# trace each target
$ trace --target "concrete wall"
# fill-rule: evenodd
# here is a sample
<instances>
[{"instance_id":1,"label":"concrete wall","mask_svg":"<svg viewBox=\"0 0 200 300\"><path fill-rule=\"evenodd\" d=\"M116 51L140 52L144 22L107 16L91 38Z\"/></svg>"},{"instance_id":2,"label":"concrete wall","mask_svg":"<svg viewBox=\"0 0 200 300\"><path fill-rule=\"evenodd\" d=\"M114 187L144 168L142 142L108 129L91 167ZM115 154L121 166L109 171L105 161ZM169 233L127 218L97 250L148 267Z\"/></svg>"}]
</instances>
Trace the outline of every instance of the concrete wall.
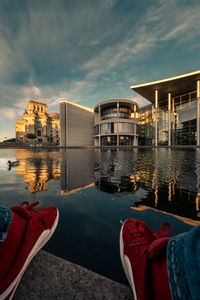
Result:
<instances>
[{"instance_id":1,"label":"concrete wall","mask_svg":"<svg viewBox=\"0 0 200 300\"><path fill-rule=\"evenodd\" d=\"M60 105L60 115L61 137L61 147L86 146L93 146L93 117L94 113L87 110L75 104L70 103L66 102L62 102Z\"/></svg>"},{"instance_id":2,"label":"concrete wall","mask_svg":"<svg viewBox=\"0 0 200 300\"><path fill-rule=\"evenodd\" d=\"M66 147L66 103L62 102L64 103L60 103L60 146L62 147Z\"/></svg>"}]
</instances>

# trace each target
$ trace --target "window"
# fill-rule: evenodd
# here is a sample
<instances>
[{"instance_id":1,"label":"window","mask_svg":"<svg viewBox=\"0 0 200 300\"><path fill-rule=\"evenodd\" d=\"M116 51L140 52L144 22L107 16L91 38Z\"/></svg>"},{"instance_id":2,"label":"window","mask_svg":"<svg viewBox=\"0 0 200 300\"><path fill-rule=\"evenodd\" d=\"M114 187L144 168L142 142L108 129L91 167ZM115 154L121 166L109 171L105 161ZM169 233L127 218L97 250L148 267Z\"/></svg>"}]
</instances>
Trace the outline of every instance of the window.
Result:
<instances>
[{"instance_id":1,"label":"window","mask_svg":"<svg viewBox=\"0 0 200 300\"><path fill-rule=\"evenodd\" d=\"M41 111L43 112L43 107L41 107Z\"/></svg>"},{"instance_id":2,"label":"window","mask_svg":"<svg viewBox=\"0 0 200 300\"><path fill-rule=\"evenodd\" d=\"M42 139L38 139L38 143L41 143L42 141Z\"/></svg>"},{"instance_id":3,"label":"window","mask_svg":"<svg viewBox=\"0 0 200 300\"><path fill-rule=\"evenodd\" d=\"M111 133L114 133L114 123L112 121L111 126Z\"/></svg>"},{"instance_id":4,"label":"window","mask_svg":"<svg viewBox=\"0 0 200 300\"><path fill-rule=\"evenodd\" d=\"M134 124L128 123L115 123L115 132L119 132L120 134L120 132L125 133L132 133L133 135L134 131Z\"/></svg>"},{"instance_id":5,"label":"window","mask_svg":"<svg viewBox=\"0 0 200 300\"><path fill-rule=\"evenodd\" d=\"M102 136L101 139L101 146L113 146L117 145L117 136L115 135L111 136Z\"/></svg>"},{"instance_id":6,"label":"window","mask_svg":"<svg viewBox=\"0 0 200 300\"><path fill-rule=\"evenodd\" d=\"M99 125L96 125L94 128L94 135L98 135L99 133Z\"/></svg>"},{"instance_id":7,"label":"window","mask_svg":"<svg viewBox=\"0 0 200 300\"><path fill-rule=\"evenodd\" d=\"M117 118L118 114L117 116L117 108L115 107L111 108L107 108L101 111L101 120L105 120L111 118Z\"/></svg>"},{"instance_id":8,"label":"window","mask_svg":"<svg viewBox=\"0 0 200 300\"><path fill-rule=\"evenodd\" d=\"M100 127L100 132L101 134L105 134L114 133L114 123L104 123L106 124L101 124Z\"/></svg>"},{"instance_id":9,"label":"window","mask_svg":"<svg viewBox=\"0 0 200 300\"><path fill-rule=\"evenodd\" d=\"M41 130L38 130L37 132L37 136L41 136Z\"/></svg>"},{"instance_id":10,"label":"window","mask_svg":"<svg viewBox=\"0 0 200 300\"><path fill-rule=\"evenodd\" d=\"M41 127L41 123L40 122L36 122L36 126L39 127Z\"/></svg>"}]
</instances>

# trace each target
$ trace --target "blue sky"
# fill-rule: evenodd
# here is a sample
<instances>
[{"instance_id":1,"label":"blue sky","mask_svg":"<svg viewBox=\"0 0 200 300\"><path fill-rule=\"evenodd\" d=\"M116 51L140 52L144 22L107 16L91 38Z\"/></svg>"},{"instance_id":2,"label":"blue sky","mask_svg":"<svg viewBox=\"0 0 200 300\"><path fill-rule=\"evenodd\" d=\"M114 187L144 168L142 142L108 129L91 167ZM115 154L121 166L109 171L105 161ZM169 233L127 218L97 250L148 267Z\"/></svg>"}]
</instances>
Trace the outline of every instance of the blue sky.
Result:
<instances>
[{"instance_id":1,"label":"blue sky","mask_svg":"<svg viewBox=\"0 0 200 300\"><path fill-rule=\"evenodd\" d=\"M200 69L200 1L194 0L86 0L0 0L0 140L15 136L14 126L16 119L20 119L29 99L34 99L37 93L39 97L39 101L47 103L49 112L59 112L59 101L67 100L91 107L102 101L115 98L136 100L140 106L148 103L130 89L130 85L150 81L194 71Z\"/></svg>"}]
</instances>

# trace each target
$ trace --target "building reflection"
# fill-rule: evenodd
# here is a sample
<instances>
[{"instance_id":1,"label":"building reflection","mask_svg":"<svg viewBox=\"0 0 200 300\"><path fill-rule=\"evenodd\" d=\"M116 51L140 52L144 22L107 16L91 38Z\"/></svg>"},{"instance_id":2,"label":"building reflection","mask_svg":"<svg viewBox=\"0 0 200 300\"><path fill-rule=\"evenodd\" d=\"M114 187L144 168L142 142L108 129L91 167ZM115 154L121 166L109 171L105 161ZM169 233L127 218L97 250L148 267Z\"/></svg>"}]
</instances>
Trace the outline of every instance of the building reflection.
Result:
<instances>
[{"instance_id":1,"label":"building reflection","mask_svg":"<svg viewBox=\"0 0 200 300\"><path fill-rule=\"evenodd\" d=\"M60 181L61 193L63 195L68 195L77 192L82 189L86 189L94 185L94 160L95 152L92 150L85 151L81 151L81 156L80 153L80 149L72 149L74 150L66 149L61 149L60 153L61 157L61 177Z\"/></svg>"},{"instance_id":2,"label":"building reflection","mask_svg":"<svg viewBox=\"0 0 200 300\"><path fill-rule=\"evenodd\" d=\"M131 172L134 167L135 167L137 162L136 158L137 148L132 151L117 149L110 149L105 151L103 150L99 150L99 158L94 168L95 182L95 186L101 191L109 193L133 193L138 190L139 186L139 182L137 180L137 176Z\"/></svg>"},{"instance_id":3,"label":"building reflection","mask_svg":"<svg viewBox=\"0 0 200 300\"><path fill-rule=\"evenodd\" d=\"M85 150L75 149L68 149L57 151L41 151L35 152L28 150L16 149L16 159L20 161L20 165L16 167L16 174L23 176L23 181L27 184L26 188L31 194L48 190L48 181L58 181L61 195L69 195L94 186L99 190L106 193L119 195L132 194L133 200L132 209L141 210L149 208L171 214L177 217L200 221L200 152L198 149L185 151L176 151L168 149L157 149L146 151L135 149L89 149ZM195 158L190 160L192 150ZM139 191L143 191L142 196L137 196ZM194 169L197 173L194 177Z\"/></svg>"},{"instance_id":4,"label":"building reflection","mask_svg":"<svg viewBox=\"0 0 200 300\"><path fill-rule=\"evenodd\" d=\"M200 155L198 150L195 165L190 165L191 169L196 167L197 177L197 181L195 186L195 180L187 173L181 174L180 172L188 158L183 156L190 154L182 151L178 152L179 159L175 159L174 155L177 155L177 153L164 149L155 149L152 153L144 151L143 155L138 155L137 151L122 151L118 150L100 151L99 167L95 169L95 186L100 190L104 192L117 194L124 193L135 193L140 188L146 191L145 195L140 201L136 201L133 194L133 209L140 210L151 208L166 213L171 214L176 217L187 223L191 220L197 220L191 223L194 224L199 223L200 219L200 162ZM168 165L166 167L166 161Z\"/></svg>"},{"instance_id":5,"label":"building reflection","mask_svg":"<svg viewBox=\"0 0 200 300\"><path fill-rule=\"evenodd\" d=\"M20 165L16 169L16 173L23 176L23 182L27 183L27 188L30 193L34 193L48 190L48 181L55 181L60 179L60 162L55 152L31 152L27 150L15 150L17 151L16 155L20 161ZM31 153L31 158L29 157Z\"/></svg>"},{"instance_id":6,"label":"building reflection","mask_svg":"<svg viewBox=\"0 0 200 300\"><path fill-rule=\"evenodd\" d=\"M55 181L60 180L60 193L63 195L68 195L76 192L81 189L85 189L94 186L94 156L95 154L93 150L89 151L83 151L80 156L80 151L76 149L72 151L67 149L63 150L54 152L41 151L35 152L28 150L16 149L16 158L20 161L20 165L16 167L16 174L23 176L23 182L27 183L26 189L31 193L35 193L44 191L48 190L48 181Z\"/></svg>"}]
</instances>

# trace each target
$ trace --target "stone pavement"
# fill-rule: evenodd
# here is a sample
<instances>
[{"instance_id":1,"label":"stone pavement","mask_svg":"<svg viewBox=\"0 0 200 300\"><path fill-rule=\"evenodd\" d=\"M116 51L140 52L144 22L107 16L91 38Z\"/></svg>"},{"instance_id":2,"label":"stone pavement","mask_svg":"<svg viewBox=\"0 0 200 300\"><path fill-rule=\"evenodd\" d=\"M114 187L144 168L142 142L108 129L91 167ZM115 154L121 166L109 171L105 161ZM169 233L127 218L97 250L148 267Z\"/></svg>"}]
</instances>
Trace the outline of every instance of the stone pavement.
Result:
<instances>
[{"instance_id":1,"label":"stone pavement","mask_svg":"<svg viewBox=\"0 0 200 300\"><path fill-rule=\"evenodd\" d=\"M133 299L131 289L127 286L116 282L109 279L63 259L57 257L45 251L41 250L32 261L28 267L14 295L13 300L68 300L76 299L77 300L81 299L92 300L108 300L129 300Z\"/></svg>"}]
</instances>

